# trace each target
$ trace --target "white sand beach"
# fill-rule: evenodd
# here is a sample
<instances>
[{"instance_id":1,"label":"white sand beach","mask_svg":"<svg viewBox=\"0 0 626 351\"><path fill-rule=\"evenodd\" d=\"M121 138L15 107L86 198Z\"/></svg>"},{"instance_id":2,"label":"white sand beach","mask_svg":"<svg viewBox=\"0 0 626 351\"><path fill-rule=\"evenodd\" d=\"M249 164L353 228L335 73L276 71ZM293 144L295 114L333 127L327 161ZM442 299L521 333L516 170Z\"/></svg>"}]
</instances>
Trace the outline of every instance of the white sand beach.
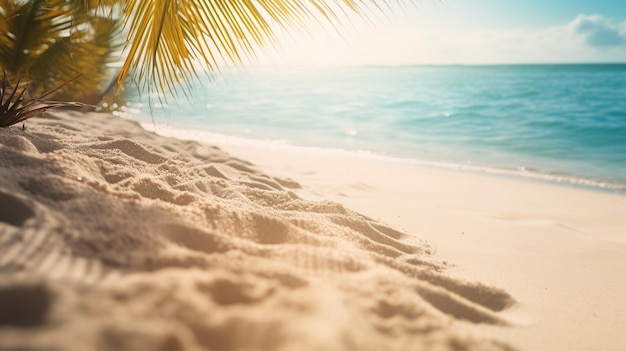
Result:
<instances>
[{"instance_id":1,"label":"white sand beach","mask_svg":"<svg viewBox=\"0 0 626 351\"><path fill-rule=\"evenodd\" d=\"M436 256L452 265L445 271L451 275L503 288L518 301L514 307L501 312L514 327L493 328L480 324L472 331L504 340L522 350L623 350L626 346L626 306L623 302L626 289L626 227L626 196L515 178L375 161L367 158L356 159L345 156L314 153L302 154L306 149L291 147L270 148L263 151L234 139L229 139L219 146L237 156L255 160L259 166L281 176L291 175L300 181L310 199L329 199L430 243L436 252Z\"/></svg>"},{"instance_id":2,"label":"white sand beach","mask_svg":"<svg viewBox=\"0 0 626 351\"><path fill-rule=\"evenodd\" d=\"M27 121L26 131L17 126L0 132L0 350L586 350L623 350L626 346L626 197L517 179L309 152L296 148L264 148L234 143L211 145L156 135L129 121L105 114L62 112Z\"/></svg>"}]
</instances>

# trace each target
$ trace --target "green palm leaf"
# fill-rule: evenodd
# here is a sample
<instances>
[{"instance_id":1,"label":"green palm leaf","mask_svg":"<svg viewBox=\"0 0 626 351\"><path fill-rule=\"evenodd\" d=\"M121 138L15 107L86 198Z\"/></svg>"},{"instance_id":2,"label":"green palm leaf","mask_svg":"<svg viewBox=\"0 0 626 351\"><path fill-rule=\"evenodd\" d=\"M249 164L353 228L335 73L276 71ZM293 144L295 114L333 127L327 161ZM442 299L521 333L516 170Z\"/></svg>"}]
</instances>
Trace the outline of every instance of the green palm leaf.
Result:
<instances>
[{"instance_id":1,"label":"green palm leaf","mask_svg":"<svg viewBox=\"0 0 626 351\"><path fill-rule=\"evenodd\" d=\"M119 58L122 47L119 38L117 44L112 38L119 28L118 22L105 12L94 8L100 1L94 0L39 0L21 1L0 0L0 65L7 70L12 79L25 76L29 81L29 91L36 95L52 88L78 75L82 75L81 79L75 82L70 89L60 90L55 97L59 99L78 100L84 101L88 95L99 94L107 83L107 78L113 74L107 68L109 63Z\"/></svg>"}]
</instances>

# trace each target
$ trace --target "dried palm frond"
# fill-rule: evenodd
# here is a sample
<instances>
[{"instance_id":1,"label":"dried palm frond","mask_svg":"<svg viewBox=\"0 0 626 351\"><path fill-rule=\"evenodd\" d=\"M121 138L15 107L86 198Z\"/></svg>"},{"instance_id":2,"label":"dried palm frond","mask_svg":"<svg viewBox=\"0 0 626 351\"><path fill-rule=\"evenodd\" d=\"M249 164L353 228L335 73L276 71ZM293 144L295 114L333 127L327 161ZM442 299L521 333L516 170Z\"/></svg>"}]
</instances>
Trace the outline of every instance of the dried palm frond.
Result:
<instances>
[{"instance_id":1,"label":"dried palm frond","mask_svg":"<svg viewBox=\"0 0 626 351\"><path fill-rule=\"evenodd\" d=\"M0 92L0 127L7 127L22 122L47 110L58 108L77 107L81 107L86 106L82 103L70 102L64 102L51 100L47 100L46 98L75 81L81 76L78 76L57 86L40 96L35 98L27 98L28 84L21 84L20 79L13 85L8 78L5 71Z\"/></svg>"}]
</instances>

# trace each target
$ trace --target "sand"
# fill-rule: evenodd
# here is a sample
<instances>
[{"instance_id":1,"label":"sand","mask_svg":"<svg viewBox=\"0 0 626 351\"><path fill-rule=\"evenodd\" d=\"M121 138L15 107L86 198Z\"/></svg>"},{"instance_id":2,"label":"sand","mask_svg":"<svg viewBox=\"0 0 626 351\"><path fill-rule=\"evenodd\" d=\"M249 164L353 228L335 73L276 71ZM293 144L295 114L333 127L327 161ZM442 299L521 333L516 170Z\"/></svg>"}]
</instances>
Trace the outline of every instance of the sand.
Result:
<instances>
[{"instance_id":1,"label":"sand","mask_svg":"<svg viewBox=\"0 0 626 351\"><path fill-rule=\"evenodd\" d=\"M308 154L297 148L263 149L248 145L226 144L219 147L157 135L132 122L108 115L63 112L28 121L26 130L16 127L0 131L0 350L392 350L625 349L626 311L622 298L626 289L626 197L470 173L455 172L325 154Z\"/></svg>"},{"instance_id":2,"label":"sand","mask_svg":"<svg viewBox=\"0 0 626 351\"><path fill-rule=\"evenodd\" d=\"M499 313L511 323L512 327L494 328L481 324L470 325L472 332L503 340L521 350L626 350L626 196L521 179L470 172L463 172L372 159L366 154L360 159L341 153L330 153L282 145L265 145L234 138L216 138L221 148L241 157L253 159L261 167L279 176L291 175L303 183L301 195L310 199L330 199L379 221L431 243L438 258L449 261L448 274L502 288L515 298L517 304ZM165 129L161 129L164 134L177 134ZM207 138L200 133L197 138Z\"/></svg>"}]
</instances>

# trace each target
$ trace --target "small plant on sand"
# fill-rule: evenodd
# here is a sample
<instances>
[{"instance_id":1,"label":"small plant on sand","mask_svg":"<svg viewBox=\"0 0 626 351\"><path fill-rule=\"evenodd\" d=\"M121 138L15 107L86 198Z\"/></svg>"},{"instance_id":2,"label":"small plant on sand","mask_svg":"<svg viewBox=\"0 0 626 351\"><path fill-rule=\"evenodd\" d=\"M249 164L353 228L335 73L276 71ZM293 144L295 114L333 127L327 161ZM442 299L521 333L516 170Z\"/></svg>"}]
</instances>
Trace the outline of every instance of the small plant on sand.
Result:
<instances>
[{"instance_id":1,"label":"small plant on sand","mask_svg":"<svg viewBox=\"0 0 626 351\"><path fill-rule=\"evenodd\" d=\"M57 86L38 97L33 98L29 97L28 84L21 84L19 80L12 85L7 76L5 71L0 89L0 127L7 127L24 121L39 114L51 109L67 107L81 107L85 105L81 103L47 100L46 98L78 79L80 75Z\"/></svg>"}]
</instances>

